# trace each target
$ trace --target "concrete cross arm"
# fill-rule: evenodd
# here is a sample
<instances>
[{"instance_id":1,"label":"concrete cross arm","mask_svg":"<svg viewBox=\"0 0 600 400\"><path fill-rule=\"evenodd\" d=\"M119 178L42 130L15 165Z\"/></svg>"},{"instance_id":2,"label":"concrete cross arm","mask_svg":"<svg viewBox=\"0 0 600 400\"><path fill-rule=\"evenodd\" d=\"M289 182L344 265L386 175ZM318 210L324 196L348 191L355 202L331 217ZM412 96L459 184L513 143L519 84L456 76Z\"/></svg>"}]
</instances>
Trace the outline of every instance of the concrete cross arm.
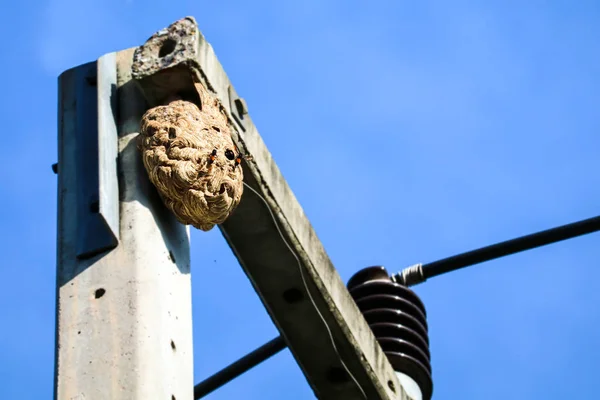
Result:
<instances>
[{"instance_id":1,"label":"concrete cross arm","mask_svg":"<svg viewBox=\"0 0 600 400\"><path fill-rule=\"evenodd\" d=\"M200 80L220 100L234 129L233 140L242 153L252 156L242 162L245 183L264 197L265 201L246 186L240 205L220 227L223 234L319 399L402 399L404 394L392 368L331 262L316 234L250 118L245 102L238 96L210 45L201 34L193 18L189 17L176 22L169 27L158 32L136 51L133 63L133 76L141 85L150 105L159 104L174 93L191 101L196 100L191 85L194 80Z\"/></svg>"}]
</instances>

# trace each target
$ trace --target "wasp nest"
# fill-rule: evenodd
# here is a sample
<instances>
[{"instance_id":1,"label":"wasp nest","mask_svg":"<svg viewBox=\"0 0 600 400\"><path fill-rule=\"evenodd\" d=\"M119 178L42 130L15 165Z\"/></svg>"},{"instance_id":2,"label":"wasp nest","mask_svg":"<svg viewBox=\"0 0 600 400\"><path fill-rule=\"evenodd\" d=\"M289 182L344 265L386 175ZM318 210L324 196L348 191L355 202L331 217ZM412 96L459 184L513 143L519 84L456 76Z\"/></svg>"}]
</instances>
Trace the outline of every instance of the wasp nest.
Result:
<instances>
[{"instance_id":1,"label":"wasp nest","mask_svg":"<svg viewBox=\"0 0 600 400\"><path fill-rule=\"evenodd\" d=\"M240 202L243 190L243 173L240 163L241 159L232 141L227 120L217 101L202 88L197 88L201 91L202 111L193 103L181 99L148 110L142 118L141 125L140 145L144 165L151 181L156 187L165 204L182 224L189 224L204 231L212 229L214 225L224 222Z\"/></svg>"}]
</instances>

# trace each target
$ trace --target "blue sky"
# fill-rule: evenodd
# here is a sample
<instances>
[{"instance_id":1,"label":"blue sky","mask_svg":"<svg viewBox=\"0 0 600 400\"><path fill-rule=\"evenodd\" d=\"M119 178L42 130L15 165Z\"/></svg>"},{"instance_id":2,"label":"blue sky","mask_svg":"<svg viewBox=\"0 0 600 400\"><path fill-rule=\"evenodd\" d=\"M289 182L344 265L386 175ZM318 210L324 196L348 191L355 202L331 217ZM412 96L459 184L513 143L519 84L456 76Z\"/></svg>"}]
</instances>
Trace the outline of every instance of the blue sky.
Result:
<instances>
[{"instance_id":1,"label":"blue sky","mask_svg":"<svg viewBox=\"0 0 600 400\"><path fill-rule=\"evenodd\" d=\"M2 274L0 285L0 399L43 399L52 397L53 379L56 212L56 179L49 166L56 161L57 76L64 70L97 58L106 53L142 44L153 32L188 14L195 16L240 95L245 97L254 121L345 282L359 268L380 263L394 271L417 262L426 262L531 232L598 215L600 151L600 51L600 3L592 1L323 1L217 1L64 0L34 1L6 2L0 15L3 94L0 98L5 139L0 172L0 203ZM499 260L428 281L415 289L428 309L434 382L434 399L594 399L600 387L595 371L600 353L599 235L595 234ZM192 232L195 374L197 382L278 334L217 229L208 233ZM307 399L314 398L299 368L287 350L206 398L211 399ZM199 271L216 266L231 286L232 302L221 302L221 294Z\"/></svg>"}]
</instances>

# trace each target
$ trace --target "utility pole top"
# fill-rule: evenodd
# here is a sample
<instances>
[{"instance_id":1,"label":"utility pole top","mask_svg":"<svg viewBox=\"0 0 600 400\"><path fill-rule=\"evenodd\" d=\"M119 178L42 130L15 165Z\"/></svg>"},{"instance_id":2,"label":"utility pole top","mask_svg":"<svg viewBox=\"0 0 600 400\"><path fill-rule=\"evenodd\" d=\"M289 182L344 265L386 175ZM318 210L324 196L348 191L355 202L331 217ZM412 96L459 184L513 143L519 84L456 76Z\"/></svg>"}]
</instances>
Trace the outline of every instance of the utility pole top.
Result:
<instances>
[{"instance_id":1,"label":"utility pole top","mask_svg":"<svg viewBox=\"0 0 600 400\"><path fill-rule=\"evenodd\" d=\"M114 53L102 61L73 69L61 78L61 93L59 141L59 213L57 398L131 399L164 398L191 400L193 387L189 242L187 230L162 203L146 172L136 145L142 115L151 107L168 104L175 98L196 104L201 112L206 92L217 101L234 144L245 157L234 166L243 168L244 190L239 205L219 227L318 399L397 400L408 398L385 354L330 260L316 234L249 116L247 103L236 92L209 43L203 37L193 17L186 17L155 33L143 46ZM90 175L83 172L90 164L97 165Z\"/></svg>"},{"instance_id":2,"label":"utility pole top","mask_svg":"<svg viewBox=\"0 0 600 400\"><path fill-rule=\"evenodd\" d=\"M320 399L401 399L403 391L391 366L331 262L316 234L250 118L246 104L233 87L209 43L204 39L193 18L187 17L156 33L135 53L133 75L138 81L151 105L157 104L174 95L197 103L194 85L200 82L219 99L233 129L233 141L242 152L250 156L242 163L245 183L254 190L245 189L241 202L233 214L219 226L221 230L274 322L282 334L315 393ZM265 202L253 190L265 198Z\"/></svg>"}]
</instances>

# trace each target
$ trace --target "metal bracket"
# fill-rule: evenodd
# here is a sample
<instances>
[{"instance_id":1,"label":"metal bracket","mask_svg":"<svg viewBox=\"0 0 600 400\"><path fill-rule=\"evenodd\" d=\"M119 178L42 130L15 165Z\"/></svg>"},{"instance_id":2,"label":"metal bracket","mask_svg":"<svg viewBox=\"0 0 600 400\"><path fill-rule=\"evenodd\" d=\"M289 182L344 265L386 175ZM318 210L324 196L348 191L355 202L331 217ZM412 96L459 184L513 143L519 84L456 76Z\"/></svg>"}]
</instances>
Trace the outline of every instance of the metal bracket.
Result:
<instances>
[{"instance_id":1,"label":"metal bracket","mask_svg":"<svg viewBox=\"0 0 600 400\"><path fill-rule=\"evenodd\" d=\"M119 235L119 194L117 170L118 146L118 137L116 123L116 56L114 52L101 57L98 61L86 64L73 71L74 75L72 83L75 87L75 97L72 103L62 105L66 108L75 107L77 118L75 125L70 128L75 129L76 172L77 202L77 228L79 233L77 237L76 252L77 258L82 259L88 258L114 248L118 245ZM63 124L62 129L70 129Z\"/></svg>"},{"instance_id":2,"label":"metal bracket","mask_svg":"<svg viewBox=\"0 0 600 400\"><path fill-rule=\"evenodd\" d=\"M231 113L239 127L245 132L247 130L246 123L248 119L248 111L246 103L244 99L239 97L233 86L229 85L228 88L228 95L230 106Z\"/></svg>"}]
</instances>

